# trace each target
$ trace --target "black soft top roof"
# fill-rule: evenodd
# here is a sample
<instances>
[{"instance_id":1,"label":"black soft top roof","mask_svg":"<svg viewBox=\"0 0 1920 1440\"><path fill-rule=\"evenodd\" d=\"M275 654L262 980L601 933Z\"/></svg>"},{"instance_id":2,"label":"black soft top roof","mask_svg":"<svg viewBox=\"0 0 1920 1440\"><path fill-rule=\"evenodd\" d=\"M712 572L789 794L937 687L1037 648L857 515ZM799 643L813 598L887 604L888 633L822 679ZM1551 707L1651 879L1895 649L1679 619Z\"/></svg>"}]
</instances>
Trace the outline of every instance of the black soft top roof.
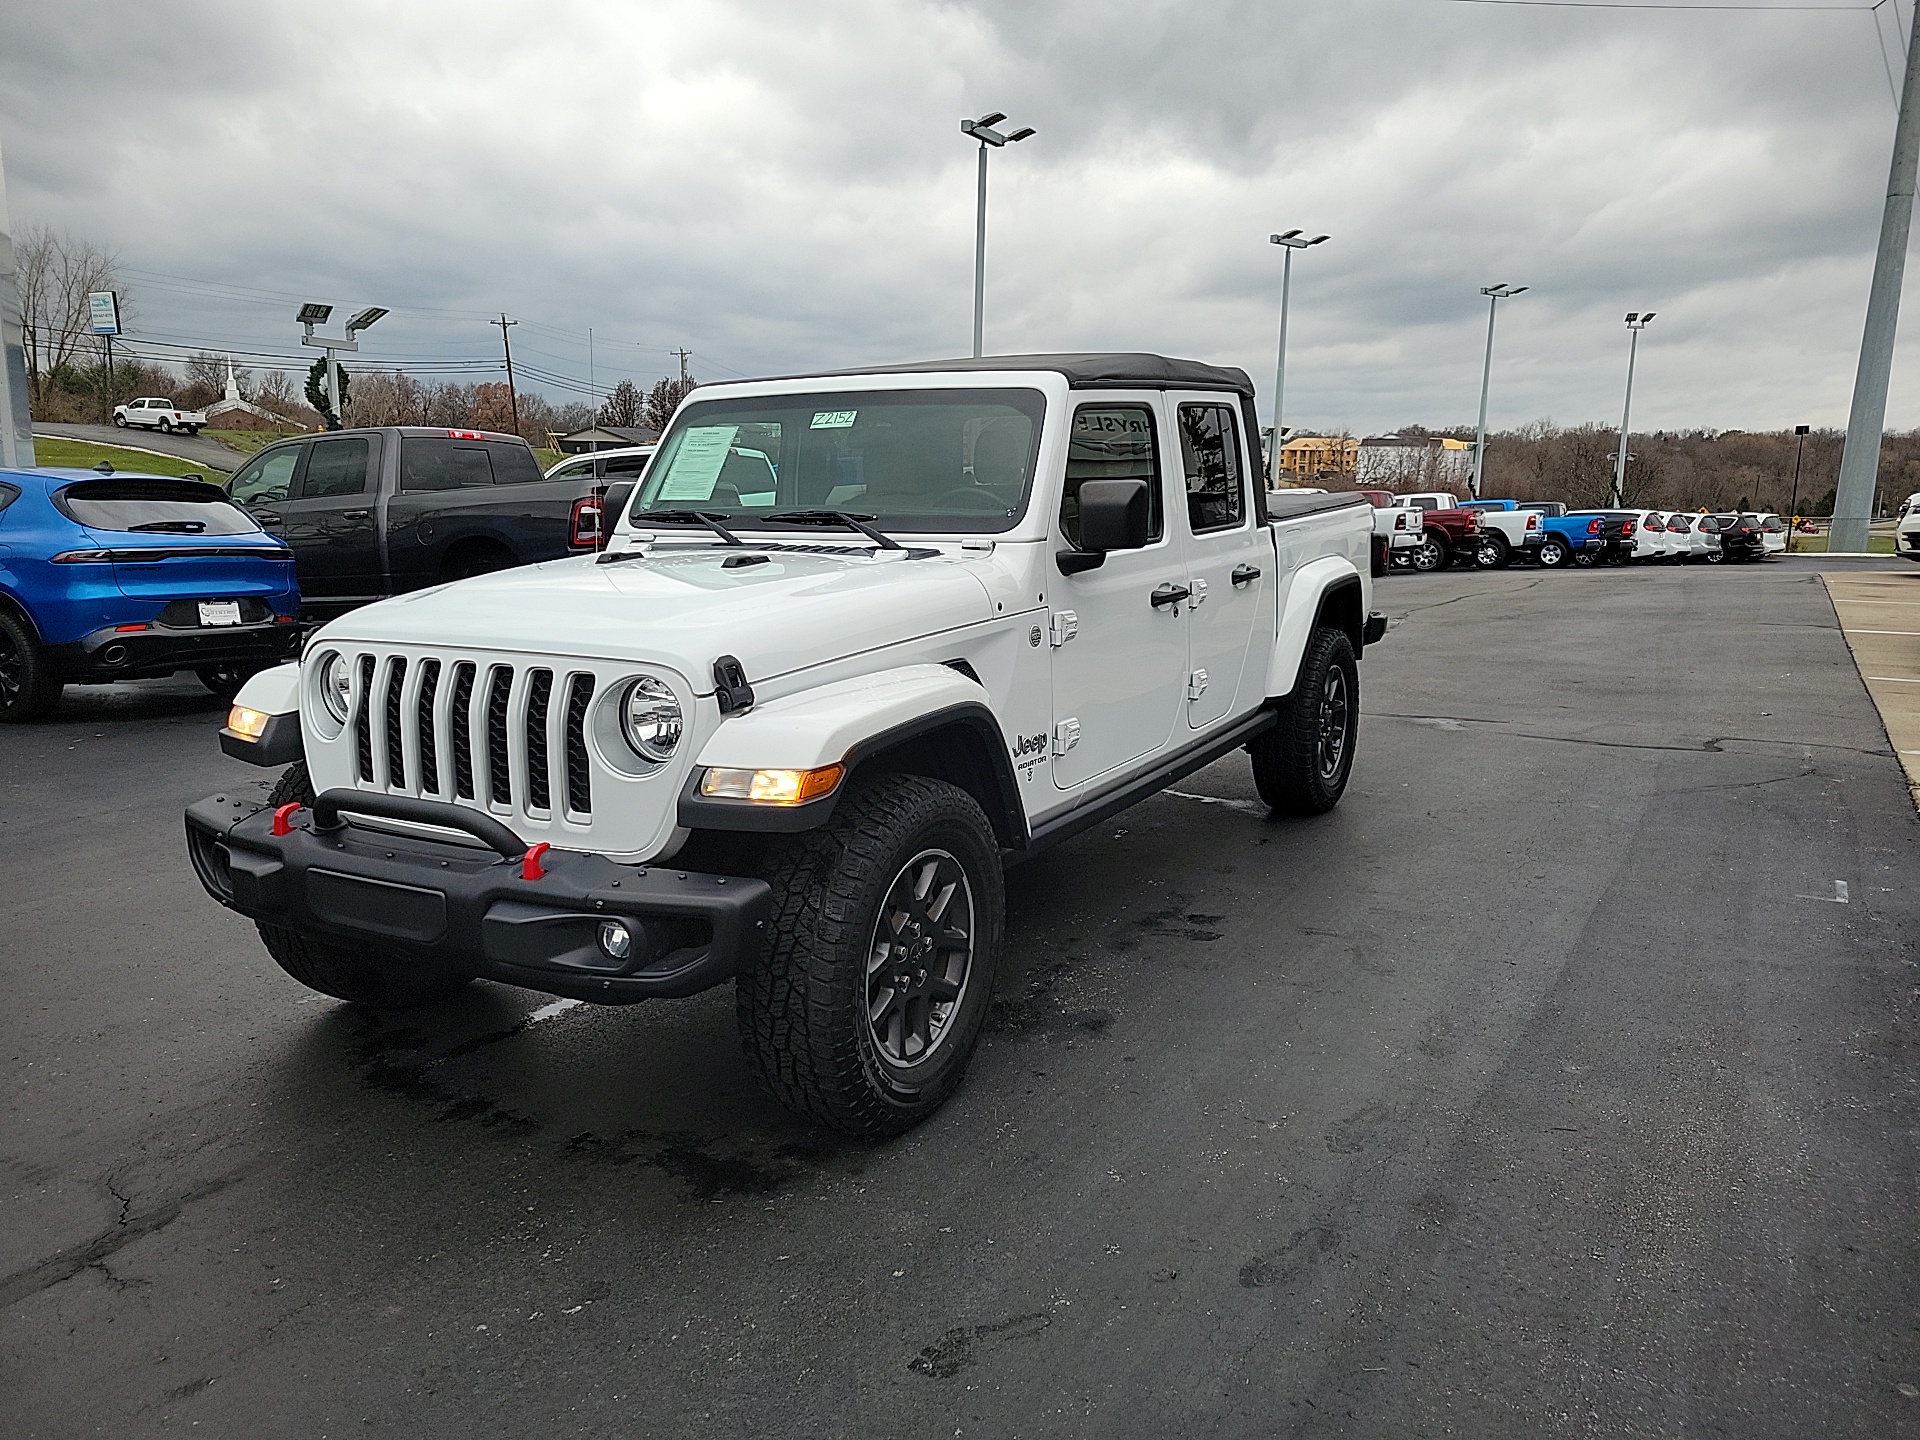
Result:
<instances>
[{"instance_id":1,"label":"black soft top roof","mask_svg":"<svg viewBox=\"0 0 1920 1440\"><path fill-rule=\"evenodd\" d=\"M846 376L991 371L1045 371L1059 373L1075 388L1207 389L1232 391L1250 399L1254 393L1252 382L1244 370L1146 353L1105 352L991 356L922 361L768 378L789 379L822 379Z\"/></svg>"}]
</instances>

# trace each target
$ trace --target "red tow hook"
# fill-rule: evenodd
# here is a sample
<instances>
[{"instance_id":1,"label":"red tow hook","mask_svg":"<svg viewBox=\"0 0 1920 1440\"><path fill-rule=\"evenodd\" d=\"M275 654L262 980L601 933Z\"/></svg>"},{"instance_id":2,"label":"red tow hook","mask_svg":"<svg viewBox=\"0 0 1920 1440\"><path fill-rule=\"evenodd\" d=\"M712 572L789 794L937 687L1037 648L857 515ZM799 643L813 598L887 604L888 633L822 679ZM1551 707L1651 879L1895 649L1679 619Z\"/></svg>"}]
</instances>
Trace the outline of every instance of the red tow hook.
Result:
<instances>
[{"instance_id":1,"label":"red tow hook","mask_svg":"<svg viewBox=\"0 0 1920 1440\"><path fill-rule=\"evenodd\" d=\"M271 835L275 837L283 837L292 833L293 829L291 822L292 815L304 807L297 803L287 803L276 808L272 816Z\"/></svg>"},{"instance_id":2,"label":"red tow hook","mask_svg":"<svg viewBox=\"0 0 1920 1440\"><path fill-rule=\"evenodd\" d=\"M547 842L540 842L529 847L522 858L521 878L526 881L536 881L544 877L547 872L540 863L543 856L552 848Z\"/></svg>"}]
</instances>

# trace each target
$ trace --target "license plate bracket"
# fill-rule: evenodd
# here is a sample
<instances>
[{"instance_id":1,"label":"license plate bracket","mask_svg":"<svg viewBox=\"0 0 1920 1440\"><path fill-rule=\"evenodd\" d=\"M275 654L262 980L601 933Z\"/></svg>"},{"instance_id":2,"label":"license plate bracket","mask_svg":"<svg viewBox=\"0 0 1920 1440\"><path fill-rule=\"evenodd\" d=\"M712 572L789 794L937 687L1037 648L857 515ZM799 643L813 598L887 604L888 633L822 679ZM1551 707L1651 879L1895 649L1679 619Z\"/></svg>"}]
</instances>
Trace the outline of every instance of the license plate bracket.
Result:
<instances>
[{"instance_id":1,"label":"license plate bracket","mask_svg":"<svg viewBox=\"0 0 1920 1440\"><path fill-rule=\"evenodd\" d=\"M236 626L243 624L239 601L202 601L198 603L198 614L201 626L205 628Z\"/></svg>"}]
</instances>

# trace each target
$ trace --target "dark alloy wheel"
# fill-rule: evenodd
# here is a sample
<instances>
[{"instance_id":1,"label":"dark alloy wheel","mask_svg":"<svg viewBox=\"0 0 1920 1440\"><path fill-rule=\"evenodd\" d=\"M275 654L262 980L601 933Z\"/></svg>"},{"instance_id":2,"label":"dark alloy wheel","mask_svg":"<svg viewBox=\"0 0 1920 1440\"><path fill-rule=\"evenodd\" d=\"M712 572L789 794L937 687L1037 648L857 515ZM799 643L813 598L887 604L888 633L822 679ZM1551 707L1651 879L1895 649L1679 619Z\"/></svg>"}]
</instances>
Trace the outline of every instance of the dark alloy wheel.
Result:
<instances>
[{"instance_id":1,"label":"dark alloy wheel","mask_svg":"<svg viewBox=\"0 0 1920 1440\"><path fill-rule=\"evenodd\" d=\"M51 673L45 655L32 631L13 614L0 609L0 723L38 720L48 715L56 706L64 687Z\"/></svg>"},{"instance_id":2,"label":"dark alloy wheel","mask_svg":"<svg viewBox=\"0 0 1920 1440\"><path fill-rule=\"evenodd\" d=\"M1723 563L1726 557L1722 549L1716 547L1707 551L1704 557L1707 562L1711 564Z\"/></svg>"},{"instance_id":3,"label":"dark alloy wheel","mask_svg":"<svg viewBox=\"0 0 1920 1440\"><path fill-rule=\"evenodd\" d=\"M1545 568L1564 568L1572 561L1572 551L1564 540L1557 536L1549 536L1543 542L1539 550L1538 563Z\"/></svg>"},{"instance_id":4,"label":"dark alloy wheel","mask_svg":"<svg viewBox=\"0 0 1920 1440\"><path fill-rule=\"evenodd\" d=\"M1599 563L1594 550L1584 549L1573 552L1571 559L1574 566L1582 568L1589 568Z\"/></svg>"},{"instance_id":5,"label":"dark alloy wheel","mask_svg":"<svg viewBox=\"0 0 1920 1440\"><path fill-rule=\"evenodd\" d=\"M985 1020L1004 927L1004 892L999 845L991 824L972 795L949 782L913 775L886 775L852 781L826 826L774 843L758 868L775 892L768 947L736 979L736 1009L743 1046L762 1086L780 1103L817 1123L845 1134L873 1138L903 1133L931 1115L959 1086Z\"/></svg>"},{"instance_id":6,"label":"dark alloy wheel","mask_svg":"<svg viewBox=\"0 0 1920 1440\"><path fill-rule=\"evenodd\" d=\"M930 1058L951 1034L973 971L973 898L965 870L954 856L943 850L925 850L903 865L881 906L870 947L866 981L868 1037L882 1063L904 1070Z\"/></svg>"},{"instance_id":7,"label":"dark alloy wheel","mask_svg":"<svg viewBox=\"0 0 1920 1440\"><path fill-rule=\"evenodd\" d=\"M1511 559L1511 546L1503 536L1496 534L1489 534L1482 537L1474 553L1474 559L1477 566L1483 569L1507 568Z\"/></svg>"},{"instance_id":8,"label":"dark alloy wheel","mask_svg":"<svg viewBox=\"0 0 1920 1440\"><path fill-rule=\"evenodd\" d=\"M1420 544L1409 551L1409 563L1414 570L1424 573L1439 571L1445 568L1450 557L1448 548L1443 540L1434 535L1430 534L1424 536Z\"/></svg>"},{"instance_id":9,"label":"dark alloy wheel","mask_svg":"<svg viewBox=\"0 0 1920 1440\"><path fill-rule=\"evenodd\" d=\"M1336 806L1350 777L1359 716L1359 677L1352 644L1345 632L1327 626L1311 635L1294 692L1280 705L1278 723L1249 745L1256 787L1262 799L1277 813L1304 816L1323 814Z\"/></svg>"}]
</instances>

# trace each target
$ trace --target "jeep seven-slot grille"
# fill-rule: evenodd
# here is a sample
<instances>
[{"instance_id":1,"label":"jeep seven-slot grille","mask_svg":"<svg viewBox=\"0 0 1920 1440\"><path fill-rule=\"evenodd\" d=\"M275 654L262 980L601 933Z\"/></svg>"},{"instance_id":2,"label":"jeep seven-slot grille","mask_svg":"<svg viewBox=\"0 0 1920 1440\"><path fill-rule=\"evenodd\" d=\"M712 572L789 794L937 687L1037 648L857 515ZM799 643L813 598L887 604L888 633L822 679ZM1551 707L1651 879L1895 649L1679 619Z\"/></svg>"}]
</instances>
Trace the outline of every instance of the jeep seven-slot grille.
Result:
<instances>
[{"instance_id":1,"label":"jeep seven-slot grille","mask_svg":"<svg viewBox=\"0 0 1920 1440\"><path fill-rule=\"evenodd\" d=\"M594 690L594 676L578 673L571 680L566 721L566 761L568 806L571 811L584 815L591 813L591 785L585 745L585 723L588 706Z\"/></svg>"},{"instance_id":2,"label":"jeep seven-slot grille","mask_svg":"<svg viewBox=\"0 0 1920 1440\"><path fill-rule=\"evenodd\" d=\"M592 787L587 735L589 711L598 684L593 674L430 657L362 654L354 657L361 701L351 723L356 773L361 782L395 791L483 802L490 808L546 818L556 813L556 796L562 797L565 813L584 818L592 813Z\"/></svg>"},{"instance_id":3,"label":"jeep seven-slot grille","mask_svg":"<svg viewBox=\"0 0 1920 1440\"><path fill-rule=\"evenodd\" d=\"M489 798L495 805L510 806L512 802L508 748L508 708L514 672L511 666L497 666L492 669L487 703L486 737Z\"/></svg>"},{"instance_id":4,"label":"jeep seven-slot grille","mask_svg":"<svg viewBox=\"0 0 1920 1440\"><path fill-rule=\"evenodd\" d=\"M470 800L475 798L471 740L470 710L476 671L475 662L463 661L455 665L453 691L450 710L452 744L454 760L456 798Z\"/></svg>"}]
</instances>

